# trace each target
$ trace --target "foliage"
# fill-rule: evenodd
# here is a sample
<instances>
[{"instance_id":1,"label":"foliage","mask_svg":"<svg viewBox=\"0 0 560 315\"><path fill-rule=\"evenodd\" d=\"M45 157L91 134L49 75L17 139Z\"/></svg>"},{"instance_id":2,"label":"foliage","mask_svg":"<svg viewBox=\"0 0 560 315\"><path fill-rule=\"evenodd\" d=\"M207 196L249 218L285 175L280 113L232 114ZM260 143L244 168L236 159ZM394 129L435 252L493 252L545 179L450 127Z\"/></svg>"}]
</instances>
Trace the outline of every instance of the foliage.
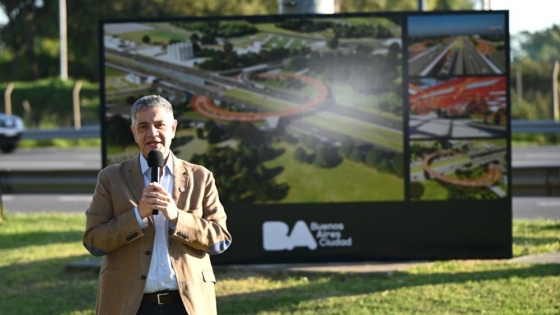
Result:
<instances>
[{"instance_id":1,"label":"foliage","mask_svg":"<svg viewBox=\"0 0 560 315\"><path fill-rule=\"evenodd\" d=\"M553 62L560 61L560 25L553 25L551 28L535 32L523 32L514 38L519 42L521 52L514 49L514 57L510 75L511 81L512 119L518 119L537 120L552 119L551 103L552 101L552 74ZM533 137L544 137L541 135L534 135Z\"/></svg>"},{"instance_id":2,"label":"foliage","mask_svg":"<svg viewBox=\"0 0 560 315\"><path fill-rule=\"evenodd\" d=\"M532 60L549 63L560 60L560 24L558 24L541 31L537 31L533 33L525 31L517 35L520 43L520 47L526 57Z\"/></svg>"},{"instance_id":3,"label":"foliage","mask_svg":"<svg viewBox=\"0 0 560 315\"><path fill-rule=\"evenodd\" d=\"M152 0L148 1L112 0L99 0L97 1L66 1L68 15L67 20L69 76L76 78L85 78L91 81L98 81L99 77L97 60L98 56L98 20L165 17L184 17L216 15L244 15L277 13L277 0L251 0L229 1L209 0L192 2L187 5L178 1ZM38 50L36 43L40 43L45 39L59 40L58 19L52 17L58 17L58 1L0 0L0 7L7 13L9 20L6 25L0 28L0 38L12 55L14 61L12 67L2 65L0 68L10 68L5 78L16 80L33 80L56 75L58 71L58 58L43 59L44 52Z\"/></svg>"},{"instance_id":4,"label":"foliage","mask_svg":"<svg viewBox=\"0 0 560 315\"><path fill-rule=\"evenodd\" d=\"M96 1L66 1L67 9L67 19L69 75L75 78L85 78L90 81L99 81L98 60L98 21L102 20L154 18L161 17L179 17L235 15L278 14L278 0L250 0L228 1L214 0L192 1L187 5L179 1L154 0L144 1L120 0L100 0ZM52 54L52 49L45 49L45 42L58 42L59 35L58 18L58 1L0 0L0 6L9 18L8 23L4 26L0 26L0 39L9 52L10 62L0 65L0 69L9 70L0 74L0 80L33 80L57 75L59 71L57 54ZM336 4L340 12L360 12L406 10L417 10L418 0L337 0ZM473 8L474 0L430 0L428 4L428 10L456 10ZM227 26L222 30L231 36L231 27Z\"/></svg>"},{"instance_id":5,"label":"foliage","mask_svg":"<svg viewBox=\"0 0 560 315\"><path fill-rule=\"evenodd\" d=\"M25 128L39 128L68 127L74 125L73 114L73 101L72 94L76 82L73 80L62 81L56 78L38 80L34 82L14 82L14 89L11 96L12 112L24 119ZM86 82L82 82L82 86L80 92L82 125L92 125L99 124L99 88L97 84ZM23 105L24 101L28 102L31 110L27 111ZM4 91L8 83L0 83L0 90ZM0 101L0 108L4 108L4 97Z\"/></svg>"},{"instance_id":6,"label":"foliage","mask_svg":"<svg viewBox=\"0 0 560 315\"><path fill-rule=\"evenodd\" d=\"M196 154L190 159L194 163L203 165L216 174L220 174L216 181L220 195L224 203L249 203L275 201L285 198L290 186L284 184L278 184L274 181L274 177L284 171L282 167L268 169L262 163L284 153L283 150L273 150L269 144L275 132L257 132L254 125L250 123L231 122L224 127L209 119L204 126L204 130L198 129L199 137L207 133L206 138L209 144L217 144L228 140L239 142L237 148L226 146L212 146L203 154Z\"/></svg>"},{"instance_id":7,"label":"foliage","mask_svg":"<svg viewBox=\"0 0 560 315\"><path fill-rule=\"evenodd\" d=\"M41 147L71 148L75 149L78 148L101 148L101 138L85 138L83 139L22 139L18 144L18 149L34 148Z\"/></svg>"},{"instance_id":8,"label":"foliage","mask_svg":"<svg viewBox=\"0 0 560 315\"><path fill-rule=\"evenodd\" d=\"M189 30L194 31L198 31L206 35L214 37L221 37L226 38L237 37L255 34L259 31L257 28L249 24L241 23L211 22L196 22L192 23L180 22L173 22L170 24Z\"/></svg>"},{"instance_id":9,"label":"foliage","mask_svg":"<svg viewBox=\"0 0 560 315\"><path fill-rule=\"evenodd\" d=\"M113 115L107 119L107 141L109 146L118 146L122 148L125 148L130 145L135 143L134 136L132 132L128 132L130 129L131 123L130 119L126 119L120 115Z\"/></svg>"}]
</instances>

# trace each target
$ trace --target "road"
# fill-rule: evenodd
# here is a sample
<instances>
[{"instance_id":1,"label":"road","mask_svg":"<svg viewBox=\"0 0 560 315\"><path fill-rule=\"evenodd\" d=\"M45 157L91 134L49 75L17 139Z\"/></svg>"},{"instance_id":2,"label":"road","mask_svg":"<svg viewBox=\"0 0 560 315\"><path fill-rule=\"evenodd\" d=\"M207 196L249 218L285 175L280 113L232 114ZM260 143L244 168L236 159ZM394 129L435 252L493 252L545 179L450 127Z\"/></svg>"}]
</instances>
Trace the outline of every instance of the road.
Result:
<instances>
[{"instance_id":1,"label":"road","mask_svg":"<svg viewBox=\"0 0 560 315\"><path fill-rule=\"evenodd\" d=\"M447 43L442 43L437 45L414 57L409 60L409 74L422 76L431 75L469 75L492 74L501 74L504 72L491 62L480 52L479 52L470 39L463 37L459 37ZM451 49L455 46L455 50Z\"/></svg>"},{"instance_id":2,"label":"road","mask_svg":"<svg viewBox=\"0 0 560 315\"><path fill-rule=\"evenodd\" d=\"M11 154L0 154L0 171L17 170L99 170L101 166L101 154L100 149L42 149L26 150L20 149ZM86 210L91 200L91 194L9 194L1 196L8 213L16 213L20 212L29 213L55 211L81 213ZM560 221L560 197L513 197L513 217L528 219L546 218ZM560 146L555 147L537 148L525 147L512 149L512 167L524 167L528 165L554 165L559 166Z\"/></svg>"},{"instance_id":3,"label":"road","mask_svg":"<svg viewBox=\"0 0 560 315\"><path fill-rule=\"evenodd\" d=\"M202 96L197 98L193 106L196 111L207 117L211 117L216 120L230 121L234 120L245 121L255 119L262 120L266 117L274 116L278 117L302 115L321 105L325 105L320 95L321 86L326 89L320 81L302 76L298 79L316 87L319 95L314 100L309 97L295 94L268 87L260 87L246 79L246 73L239 76L240 80L212 74L192 68L178 65L174 65L155 59L109 49L106 56L111 56L111 60L104 62L106 66L147 78L155 74L159 77L155 86L166 90L179 92L179 99L186 93ZM365 139L357 138L344 132L346 125L325 128L313 121L299 122L292 122L292 127L332 141L339 141L349 137L357 143L373 143L383 150L391 152L396 151L401 152L401 140L396 144L370 137ZM336 105L334 106L322 106L321 113L338 117L346 121L353 120L377 128L388 129L393 132L402 133L402 122L383 116L354 109ZM257 106L252 106L249 102L228 96L228 90L235 89L264 102L269 99L279 99L287 105L291 103L294 107L275 110L267 113ZM251 109L256 113L246 113L230 112L214 106L212 99L223 101L238 108ZM108 107L107 114L115 114L128 115L129 106L121 106L111 103ZM261 65L272 70L278 68L282 64Z\"/></svg>"}]
</instances>

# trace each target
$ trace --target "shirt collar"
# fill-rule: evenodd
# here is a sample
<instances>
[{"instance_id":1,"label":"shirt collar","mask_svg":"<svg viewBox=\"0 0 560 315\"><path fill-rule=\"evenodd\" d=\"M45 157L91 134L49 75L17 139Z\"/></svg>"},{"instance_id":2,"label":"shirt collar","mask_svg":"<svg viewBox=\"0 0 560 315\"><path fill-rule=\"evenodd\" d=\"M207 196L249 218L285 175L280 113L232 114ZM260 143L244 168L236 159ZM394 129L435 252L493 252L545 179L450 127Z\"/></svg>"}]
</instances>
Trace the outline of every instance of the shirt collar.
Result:
<instances>
[{"instance_id":1,"label":"shirt collar","mask_svg":"<svg viewBox=\"0 0 560 315\"><path fill-rule=\"evenodd\" d=\"M141 153L140 155L140 161L141 173L144 174L150 169L147 162L146 158ZM173 165L171 153L168 154L167 162L164 166L164 175L165 173L165 172L166 167L169 173L169 174L173 174Z\"/></svg>"}]
</instances>

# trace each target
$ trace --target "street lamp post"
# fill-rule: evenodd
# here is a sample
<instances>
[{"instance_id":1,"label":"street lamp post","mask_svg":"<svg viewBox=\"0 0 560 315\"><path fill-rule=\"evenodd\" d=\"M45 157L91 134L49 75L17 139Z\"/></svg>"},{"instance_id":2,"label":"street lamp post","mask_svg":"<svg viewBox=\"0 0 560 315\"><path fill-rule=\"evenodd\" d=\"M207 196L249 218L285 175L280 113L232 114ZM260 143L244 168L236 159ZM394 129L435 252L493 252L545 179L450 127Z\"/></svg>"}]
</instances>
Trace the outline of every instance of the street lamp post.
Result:
<instances>
[{"instance_id":1,"label":"street lamp post","mask_svg":"<svg viewBox=\"0 0 560 315\"><path fill-rule=\"evenodd\" d=\"M60 48L60 77L62 81L67 80L68 76L67 59L67 25L66 0L59 0L59 14Z\"/></svg>"},{"instance_id":2,"label":"street lamp post","mask_svg":"<svg viewBox=\"0 0 560 315\"><path fill-rule=\"evenodd\" d=\"M427 11L427 0L418 0L418 11Z\"/></svg>"},{"instance_id":3,"label":"street lamp post","mask_svg":"<svg viewBox=\"0 0 560 315\"><path fill-rule=\"evenodd\" d=\"M279 0L279 14L304 14L308 13L325 14L331 14L335 13L335 5L334 0Z\"/></svg>"}]
</instances>

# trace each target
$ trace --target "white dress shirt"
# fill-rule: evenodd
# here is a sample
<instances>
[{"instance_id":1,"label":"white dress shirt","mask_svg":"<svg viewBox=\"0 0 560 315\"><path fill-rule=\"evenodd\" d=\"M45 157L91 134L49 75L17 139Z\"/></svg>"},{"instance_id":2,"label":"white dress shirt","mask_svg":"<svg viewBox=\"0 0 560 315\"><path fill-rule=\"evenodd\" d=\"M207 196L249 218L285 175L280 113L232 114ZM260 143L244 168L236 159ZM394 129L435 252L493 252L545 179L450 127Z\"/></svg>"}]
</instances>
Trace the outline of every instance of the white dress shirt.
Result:
<instances>
[{"instance_id":1,"label":"white dress shirt","mask_svg":"<svg viewBox=\"0 0 560 315\"><path fill-rule=\"evenodd\" d=\"M176 275L171 263L168 251L169 233L168 235L169 228L175 228L174 224L170 224L162 213L160 210L157 215L153 215L155 230L155 234L154 245L149 269L144 290L145 294L165 290L178 290ZM172 193L173 189L173 163L172 158L168 158L166 164L163 168L163 173L159 182L167 192ZM145 186L149 185L151 181L151 173L146 160L142 154L140 154L140 160L141 170L143 175ZM134 209L138 221L142 229L148 226L148 222L147 218L141 219L138 208Z\"/></svg>"}]
</instances>

